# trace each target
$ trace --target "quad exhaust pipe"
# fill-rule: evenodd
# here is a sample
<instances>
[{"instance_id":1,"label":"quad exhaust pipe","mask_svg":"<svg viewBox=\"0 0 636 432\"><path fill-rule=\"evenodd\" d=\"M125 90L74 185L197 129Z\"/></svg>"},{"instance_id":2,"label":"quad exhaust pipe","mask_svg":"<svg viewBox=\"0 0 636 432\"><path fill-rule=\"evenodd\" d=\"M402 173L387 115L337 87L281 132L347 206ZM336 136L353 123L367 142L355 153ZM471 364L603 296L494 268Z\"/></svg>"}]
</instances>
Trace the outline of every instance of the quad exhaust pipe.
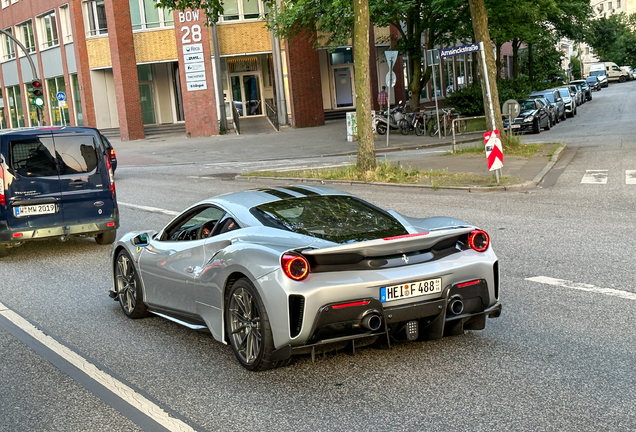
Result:
<instances>
[{"instance_id":1,"label":"quad exhaust pipe","mask_svg":"<svg viewBox=\"0 0 636 432\"><path fill-rule=\"evenodd\" d=\"M365 316L361 321L361 326L366 329L372 331L376 331L381 328L382 320L379 314L375 313L372 313Z\"/></svg>"}]
</instances>

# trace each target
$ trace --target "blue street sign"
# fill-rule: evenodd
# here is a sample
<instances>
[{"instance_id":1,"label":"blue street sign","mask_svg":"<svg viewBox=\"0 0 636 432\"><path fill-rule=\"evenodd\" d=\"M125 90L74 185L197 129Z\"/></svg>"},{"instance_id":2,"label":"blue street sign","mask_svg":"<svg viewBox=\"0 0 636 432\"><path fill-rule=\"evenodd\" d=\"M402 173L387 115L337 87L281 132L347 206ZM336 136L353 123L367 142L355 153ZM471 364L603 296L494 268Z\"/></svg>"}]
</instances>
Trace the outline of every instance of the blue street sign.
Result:
<instances>
[{"instance_id":1,"label":"blue street sign","mask_svg":"<svg viewBox=\"0 0 636 432\"><path fill-rule=\"evenodd\" d=\"M452 57L458 55L467 54L479 51L479 44L477 43L470 44L461 46L445 48L439 50L439 54L440 58Z\"/></svg>"},{"instance_id":2,"label":"blue street sign","mask_svg":"<svg viewBox=\"0 0 636 432\"><path fill-rule=\"evenodd\" d=\"M66 100L66 96L64 92L57 92L56 95L57 100L60 101L64 101Z\"/></svg>"}]
</instances>

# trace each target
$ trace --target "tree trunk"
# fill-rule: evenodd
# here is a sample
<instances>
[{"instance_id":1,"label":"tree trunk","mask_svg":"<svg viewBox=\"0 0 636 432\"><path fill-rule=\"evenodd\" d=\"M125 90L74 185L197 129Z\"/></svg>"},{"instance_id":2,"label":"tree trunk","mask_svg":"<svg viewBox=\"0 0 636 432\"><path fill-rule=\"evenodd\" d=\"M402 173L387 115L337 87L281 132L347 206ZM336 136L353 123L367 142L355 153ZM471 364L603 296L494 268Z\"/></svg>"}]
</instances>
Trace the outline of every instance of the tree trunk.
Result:
<instances>
[{"instance_id":1,"label":"tree trunk","mask_svg":"<svg viewBox=\"0 0 636 432\"><path fill-rule=\"evenodd\" d=\"M358 142L357 168L363 172L374 170L376 166L374 139L372 132L371 103L371 92L369 62L370 51L369 44L369 5L368 0L354 0L354 65L356 73L355 85L356 95L356 107Z\"/></svg>"},{"instance_id":2,"label":"tree trunk","mask_svg":"<svg viewBox=\"0 0 636 432\"><path fill-rule=\"evenodd\" d=\"M528 72L529 80L532 81L534 80L534 62L533 57L532 44L528 42Z\"/></svg>"},{"instance_id":3,"label":"tree trunk","mask_svg":"<svg viewBox=\"0 0 636 432\"><path fill-rule=\"evenodd\" d=\"M484 0L469 0L473 29L475 36L477 42L483 42L492 104L492 115L487 96L487 89L485 77L481 73L481 81L486 120L486 126L488 130L492 130L493 124L498 131L503 131L503 125L499 100L496 75L497 70L488 27L488 18ZM505 134L501 133L502 144L505 143ZM481 62L481 52L480 54L480 66L483 71L483 66Z\"/></svg>"},{"instance_id":4,"label":"tree trunk","mask_svg":"<svg viewBox=\"0 0 636 432\"><path fill-rule=\"evenodd\" d=\"M503 44L499 43L495 43L496 55L496 74L497 80L500 80L501 78L502 65L501 50Z\"/></svg>"},{"instance_id":5,"label":"tree trunk","mask_svg":"<svg viewBox=\"0 0 636 432\"><path fill-rule=\"evenodd\" d=\"M513 78L516 79L519 77L519 50L521 42L521 40L519 39L514 39L512 43L513 53Z\"/></svg>"}]
</instances>

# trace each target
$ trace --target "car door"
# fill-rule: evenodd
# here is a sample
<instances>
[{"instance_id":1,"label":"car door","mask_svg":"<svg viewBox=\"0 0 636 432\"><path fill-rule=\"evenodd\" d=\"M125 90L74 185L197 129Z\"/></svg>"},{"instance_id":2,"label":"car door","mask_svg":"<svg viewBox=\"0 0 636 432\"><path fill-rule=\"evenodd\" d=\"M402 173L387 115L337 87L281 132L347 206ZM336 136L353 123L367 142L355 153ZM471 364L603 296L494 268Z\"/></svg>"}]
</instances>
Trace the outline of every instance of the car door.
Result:
<instances>
[{"instance_id":1,"label":"car door","mask_svg":"<svg viewBox=\"0 0 636 432\"><path fill-rule=\"evenodd\" d=\"M2 143L5 150L7 170L5 180L5 195L7 202L7 212L6 217L9 228L14 229L29 229L62 226L64 222L61 207L61 192L59 171L51 132L45 133L6 135L7 141Z\"/></svg>"},{"instance_id":2,"label":"car door","mask_svg":"<svg viewBox=\"0 0 636 432\"><path fill-rule=\"evenodd\" d=\"M139 264L147 302L150 306L164 310L176 312L182 315L196 316L195 295L195 279L201 272L204 265L210 258L211 251L206 250L205 244L209 241L207 237L214 227L223 216L225 212L217 207L209 205L203 205L192 209L177 219L154 238L150 240L140 257Z\"/></svg>"},{"instance_id":3,"label":"car door","mask_svg":"<svg viewBox=\"0 0 636 432\"><path fill-rule=\"evenodd\" d=\"M113 217L115 202L111 193L110 184L101 143L98 143L95 136L89 130L85 132L67 133L55 133L53 137L60 173L60 182L64 220L66 225L72 226L88 222L99 222Z\"/></svg>"}]
</instances>

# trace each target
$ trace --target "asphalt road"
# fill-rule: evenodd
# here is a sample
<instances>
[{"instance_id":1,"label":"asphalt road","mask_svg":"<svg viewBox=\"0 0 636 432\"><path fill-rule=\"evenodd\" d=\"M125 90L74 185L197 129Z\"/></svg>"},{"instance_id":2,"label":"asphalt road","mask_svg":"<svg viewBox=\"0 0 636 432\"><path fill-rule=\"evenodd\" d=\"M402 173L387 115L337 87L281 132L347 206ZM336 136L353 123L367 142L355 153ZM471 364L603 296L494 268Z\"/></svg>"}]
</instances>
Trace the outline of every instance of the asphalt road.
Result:
<instances>
[{"instance_id":1,"label":"asphalt road","mask_svg":"<svg viewBox=\"0 0 636 432\"><path fill-rule=\"evenodd\" d=\"M54 340L186 426L198 431L281 431L346 431L369 430L412 431L623 431L636 429L635 323L636 287L633 234L636 230L636 184L628 184L627 171L636 170L636 147L632 120L636 115L636 81L595 92L593 101L580 107L577 116L537 136L527 136L523 140L568 143L567 152L540 186L532 191L478 193L344 184L337 186L378 204L415 217L449 215L472 222L489 232L501 266L502 317L488 320L486 329L432 342L399 344L389 350L361 349L355 355L329 354L312 364L310 357L301 357L290 367L254 374L241 369L229 347L219 343L205 332L196 332L156 317L133 321L126 318L107 293L111 283L108 246L99 246L89 240L32 243L13 250L1 263L0 312L13 311ZM97 431L178 430L159 427L83 375L0 315L0 431ZM142 210L125 204L140 205L177 212L206 196L256 187L268 187L269 182L227 181L213 176L239 168L218 163L117 168L117 187L121 210L121 232L149 228L159 229L172 218L169 214ZM588 170L608 170L592 177L595 183L582 183Z\"/></svg>"}]
</instances>

